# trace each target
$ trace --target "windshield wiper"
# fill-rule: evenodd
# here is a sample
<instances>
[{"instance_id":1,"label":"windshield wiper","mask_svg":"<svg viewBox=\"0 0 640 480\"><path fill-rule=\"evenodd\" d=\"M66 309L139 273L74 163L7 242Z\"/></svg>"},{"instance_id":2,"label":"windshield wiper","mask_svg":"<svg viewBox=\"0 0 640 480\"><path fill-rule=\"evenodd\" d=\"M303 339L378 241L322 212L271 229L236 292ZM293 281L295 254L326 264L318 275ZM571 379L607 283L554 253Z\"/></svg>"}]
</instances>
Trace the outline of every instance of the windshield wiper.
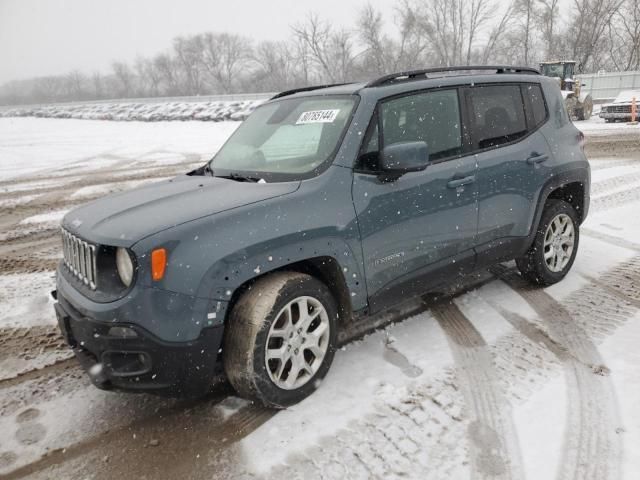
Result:
<instances>
[{"instance_id":1,"label":"windshield wiper","mask_svg":"<svg viewBox=\"0 0 640 480\"><path fill-rule=\"evenodd\" d=\"M217 175L218 178L225 178L236 181L243 182L248 182L257 183L264 179L259 177L255 177L244 175L233 173L231 173L227 175Z\"/></svg>"}]
</instances>

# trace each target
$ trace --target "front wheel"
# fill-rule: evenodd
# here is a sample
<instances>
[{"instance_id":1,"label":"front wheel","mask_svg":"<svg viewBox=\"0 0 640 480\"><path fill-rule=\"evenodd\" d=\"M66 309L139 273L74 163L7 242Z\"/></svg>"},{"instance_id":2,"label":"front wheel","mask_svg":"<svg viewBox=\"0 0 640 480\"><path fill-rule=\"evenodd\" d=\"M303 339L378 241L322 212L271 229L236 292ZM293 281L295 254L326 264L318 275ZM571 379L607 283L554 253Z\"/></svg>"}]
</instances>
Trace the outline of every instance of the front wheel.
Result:
<instances>
[{"instance_id":1,"label":"front wheel","mask_svg":"<svg viewBox=\"0 0 640 480\"><path fill-rule=\"evenodd\" d=\"M223 350L223 363L227 377L238 394L246 398L259 401L269 407L281 408L297 403L309 395L317 388L329 369L335 352L337 308L332 294L324 284L312 276L295 272L277 272L259 279L241 296L233 308L226 329Z\"/></svg>"},{"instance_id":2,"label":"front wheel","mask_svg":"<svg viewBox=\"0 0 640 480\"><path fill-rule=\"evenodd\" d=\"M542 285L551 285L563 279L572 267L577 252L579 240L579 224L576 212L570 204L562 200L549 200L545 206L533 244L524 256L516 259L517 266L524 278L535 284Z\"/></svg>"}]
</instances>

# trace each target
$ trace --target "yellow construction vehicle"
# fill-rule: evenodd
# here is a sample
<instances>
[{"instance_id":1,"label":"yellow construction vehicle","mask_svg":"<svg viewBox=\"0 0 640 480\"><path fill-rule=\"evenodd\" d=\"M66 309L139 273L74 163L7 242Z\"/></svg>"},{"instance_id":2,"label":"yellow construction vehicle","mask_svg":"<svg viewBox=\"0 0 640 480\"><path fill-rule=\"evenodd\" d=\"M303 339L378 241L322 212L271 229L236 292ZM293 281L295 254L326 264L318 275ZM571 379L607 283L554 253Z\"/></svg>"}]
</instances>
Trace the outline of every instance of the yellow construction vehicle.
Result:
<instances>
[{"instance_id":1,"label":"yellow construction vehicle","mask_svg":"<svg viewBox=\"0 0 640 480\"><path fill-rule=\"evenodd\" d=\"M581 92L582 83L574 77L576 61L551 61L540 63L540 69L541 73L546 76L557 78L564 98L567 110L572 120L586 120L591 117L593 109L593 99L589 94Z\"/></svg>"}]
</instances>

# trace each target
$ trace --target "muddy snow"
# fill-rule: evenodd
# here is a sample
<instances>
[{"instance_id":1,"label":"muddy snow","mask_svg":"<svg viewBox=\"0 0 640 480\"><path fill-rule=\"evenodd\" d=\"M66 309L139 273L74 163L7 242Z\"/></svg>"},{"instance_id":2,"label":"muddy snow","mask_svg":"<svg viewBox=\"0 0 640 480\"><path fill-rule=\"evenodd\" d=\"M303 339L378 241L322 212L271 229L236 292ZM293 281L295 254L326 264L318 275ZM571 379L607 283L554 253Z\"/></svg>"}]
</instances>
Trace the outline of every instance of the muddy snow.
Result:
<instances>
[{"instance_id":1,"label":"muddy snow","mask_svg":"<svg viewBox=\"0 0 640 480\"><path fill-rule=\"evenodd\" d=\"M48 293L54 286L53 272L61 254L57 223L64 212L91 199L186 172L208 159L237 126L237 122L166 122L152 123L30 118L0 118L0 479L35 478L278 478L563 479L608 480L637 478L640 464L640 222L635 221L640 203L640 127L605 123L597 118L579 125L585 133L592 170L592 203L573 270L563 282L541 291L523 283L510 262L470 277L460 284L372 320L382 327L342 346L320 390L300 404L283 411L271 411L236 398L227 385L220 385L206 398L195 401L103 392L92 387L58 334Z\"/></svg>"}]
</instances>

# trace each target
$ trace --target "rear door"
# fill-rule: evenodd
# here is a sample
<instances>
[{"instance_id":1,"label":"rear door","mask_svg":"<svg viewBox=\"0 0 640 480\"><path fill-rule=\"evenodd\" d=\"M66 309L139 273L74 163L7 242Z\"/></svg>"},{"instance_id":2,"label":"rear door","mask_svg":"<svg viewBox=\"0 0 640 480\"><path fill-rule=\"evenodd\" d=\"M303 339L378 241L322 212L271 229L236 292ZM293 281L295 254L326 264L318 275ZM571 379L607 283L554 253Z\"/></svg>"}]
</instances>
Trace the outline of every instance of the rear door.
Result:
<instances>
[{"instance_id":1,"label":"rear door","mask_svg":"<svg viewBox=\"0 0 640 480\"><path fill-rule=\"evenodd\" d=\"M546 109L539 84L531 83L517 84L496 84L480 85L466 88L465 92L472 145L477 157L478 219L477 247L479 263L491 263L493 256L482 254L491 250L508 258L508 247L517 239L528 235L535 213L537 194L548 176L549 146L537 127L546 120ZM537 121L534 117L532 97L537 98Z\"/></svg>"},{"instance_id":2,"label":"rear door","mask_svg":"<svg viewBox=\"0 0 640 480\"><path fill-rule=\"evenodd\" d=\"M476 167L474 155L467 155L461 127L461 112L458 89L452 88L415 93L383 101L378 106L376 115L365 136L359 164L354 172L353 199L357 214L364 256L370 307L374 311L423 292L431 285L458 273L468 271L472 266L477 220L475 173ZM378 174L377 161L380 149L386 145L412 141L426 141L430 154L430 163L425 171L408 173L393 181L383 181Z\"/></svg>"}]
</instances>

